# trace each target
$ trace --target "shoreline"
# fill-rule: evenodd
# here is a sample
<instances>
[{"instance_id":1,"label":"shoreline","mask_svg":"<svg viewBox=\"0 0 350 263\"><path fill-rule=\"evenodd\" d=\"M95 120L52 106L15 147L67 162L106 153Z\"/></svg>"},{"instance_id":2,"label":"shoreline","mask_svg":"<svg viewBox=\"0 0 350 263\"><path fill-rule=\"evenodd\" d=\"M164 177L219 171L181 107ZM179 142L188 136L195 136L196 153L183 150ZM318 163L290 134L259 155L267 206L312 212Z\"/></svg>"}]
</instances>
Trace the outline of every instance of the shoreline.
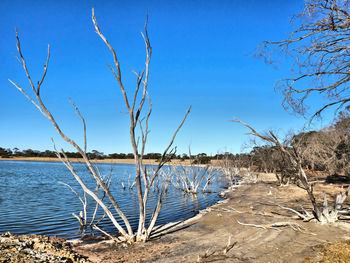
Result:
<instances>
[{"instance_id":1,"label":"shoreline","mask_svg":"<svg viewBox=\"0 0 350 263\"><path fill-rule=\"evenodd\" d=\"M190 208L187 212L191 215L186 215L187 211L184 214L185 219L180 221L186 224L188 220L190 221L203 213L208 208L224 200L224 198L221 193L228 191L228 185L223 186L209 194L215 195L215 199L210 202L205 204L202 208L197 209L190 213ZM0 156L0 165L2 161L7 161L12 162L12 166L17 164L14 162L42 162L44 163L37 165L45 165L44 162L52 163L61 163L60 158L40 157L24 157L2 158ZM134 159L104 159L102 160L97 160L97 163L116 164L128 164L135 165ZM161 224L157 226L158 229L166 227L167 228L172 225L179 223L178 219L172 217L165 225L161 223ZM190 165L189 160L186 162L176 159L169 163L164 164L167 165L181 165L185 166ZM74 238L66 236L60 236L60 238L65 238L69 242L80 241L82 238ZM144 160L146 164L155 165L159 163L154 159L147 159L149 160ZM84 162L83 158L71 158L71 161L77 163ZM23 235L34 235L30 232ZM201 166L199 163L193 166ZM45 236L52 236L52 234L47 235L43 234ZM6 234L4 232L0 234Z\"/></svg>"},{"instance_id":2,"label":"shoreline","mask_svg":"<svg viewBox=\"0 0 350 263\"><path fill-rule=\"evenodd\" d=\"M47 157L20 157L4 158L0 157L0 162L3 161L18 161L39 162L61 162L59 158ZM92 162L97 163L101 163L120 164L135 164L135 160L133 159L102 159L100 160L91 160ZM168 164L185 165L190 165L190 160L185 160L183 161L178 159L174 159L166 164L170 165ZM157 160L153 159L145 159L143 160L144 164L149 164L156 165L158 164ZM71 162L76 163L80 163L85 161L81 158L69 158Z\"/></svg>"},{"instance_id":3,"label":"shoreline","mask_svg":"<svg viewBox=\"0 0 350 263\"><path fill-rule=\"evenodd\" d=\"M104 258L96 260L92 255L86 255L80 251L83 247L83 250L90 249L94 250L100 246L114 250L116 245L115 241L109 239L105 236L92 237L93 239L88 238L87 240L81 239L75 239L69 240L68 238L53 236L30 234L14 234L8 232L4 233L0 233L0 262L5 259L6 263L8 258L10 263L14 258L19 262L41 262L36 260L40 259L46 262L54 262L52 263L66 262L67 258L73 263L118 262L111 258ZM225 189L217 193L222 199L211 205L201 210L194 216L182 221L176 221L161 225L155 227L154 232L150 241L142 244L154 243L158 239L162 239L164 235L174 232L178 232L199 221L203 215L209 213L212 209L221 204L227 202L226 198L220 194L231 190ZM125 248L130 249L133 253L137 253L137 247L140 243L129 245L123 243L119 248L122 246L125 253ZM136 262L133 259L121 262ZM140 258L137 262L144 262Z\"/></svg>"},{"instance_id":4,"label":"shoreline","mask_svg":"<svg viewBox=\"0 0 350 263\"><path fill-rule=\"evenodd\" d=\"M308 209L310 204L306 191L294 185L281 187L277 185L275 175L260 173L257 178L243 177L239 183L221 191L219 196L223 199L208 207L199 211L195 216L182 221L173 222L157 227L150 242L130 244L118 244L110 240L69 240L72 250L88 260L83 262L107 263L122 262L164 263L181 262L250 262L255 263L278 262L288 262L292 263L301 262L310 263L321 262L324 250L328 245L345 246L350 232L350 227L347 223L339 222L326 226L313 222L304 222L296 218L293 214L271 203L277 203L282 206L298 209L296 200ZM339 185L326 183L325 178L320 178L323 182L315 186L314 190L318 202L322 199L321 193L325 191L332 196L339 191ZM267 225L279 223L284 226L274 228ZM346 200L347 205L350 205L350 200Z\"/></svg>"},{"instance_id":5,"label":"shoreline","mask_svg":"<svg viewBox=\"0 0 350 263\"><path fill-rule=\"evenodd\" d=\"M79 251L83 246L85 249L91 247L93 251L95 246L110 246L114 247L116 245L115 241L109 239L105 236L87 236L87 239L82 238L76 239L71 239L49 235L27 234L14 234L7 232L5 233L0 233L0 260L8 257L11 261L14 257L19 262L22 260L32 261L33 256L37 259L46 260L55 263L64 262L66 258L70 259L72 263L84 263L105 262L106 259L96 260ZM242 184L242 180L235 185L227 187L216 193L218 200L214 203L200 210L193 216L184 220L175 221L155 226L151 239L149 243L157 242L156 239L162 239L164 235L174 232L178 232L199 221L204 215L208 213L217 206L228 201L226 194ZM130 249L134 252L134 248L142 243L136 243L131 245L127 245L123 243L122 247ZM43 161L37 158L17 158L16 161ZM51 158L45 158L45 161L52 162ZM107 262L120 262L112 260L107 259ZM134 262L134 258L130 261L121 261L123 262ZM119 163L118 160L114 160L114 163ZM143 262L141 259L136 262ZM12 161L12 157L7 159ZM134 161L128 159L124 161ZM59 162L59 160L54 160ZM33 262L38 262L34 260Z\"/></svg>"},{"instance_id":6,"label":"shoreline","mask_svg":"<svg viewBox=\"0 0 350 263\"><path fill-rule=\"evenodd\" d=\"M222 191L221 195L224 199L202 210L195 216L183 221L166 224L158 228L150 242L127 245L118 245L110 241L102 241L95 243L80 242L72 243L74 251L88 257L93 262L142 262L146 263L151 262L165 263L180 262L250 262L255 263L278 262L288 262L292 263L301 262L315 263L322 259L323 246L348 239L350 228L346 223L338 222L329 227L313 222L305 222L295 218L294 214L270 204L277 201L280 205L296 208L296 198L307 208L309 201L306 191L294 185L282 187L277 186L276 179L273 174L259 173L258 178L243 178L240 183ZM323 190L334 193L338 192L338 186L324 183L314 187L319 199ZM274 228L264 227L270 223L285 223L285 227ZM301 228L296 229L290 226L294 224Z\"/></svg>"}]
</instances>

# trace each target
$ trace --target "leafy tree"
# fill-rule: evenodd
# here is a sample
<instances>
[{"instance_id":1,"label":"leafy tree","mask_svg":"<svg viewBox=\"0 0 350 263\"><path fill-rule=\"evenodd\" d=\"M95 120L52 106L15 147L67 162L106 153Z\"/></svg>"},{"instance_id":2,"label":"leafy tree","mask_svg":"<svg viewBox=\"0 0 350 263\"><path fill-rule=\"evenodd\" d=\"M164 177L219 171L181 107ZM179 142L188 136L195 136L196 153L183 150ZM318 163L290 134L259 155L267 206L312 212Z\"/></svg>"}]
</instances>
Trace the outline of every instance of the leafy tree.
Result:
<instances>
[{"instance_id":1,"label":"leafy tree","mask_svg":"<svg viewBox=\"0 0 350 263\"><path fill-rule=\"evenodd\" d=\"M155 159L160 159L162 155L159 153L147 153L149 154L145 154L144 157L146 159L153 159L157 160Z\"/></svg>"},{"instance_id":2,"label":"leafy tree","mask_svg":"<svg viewBox=\"0 0 350 263\"><path fill-rule=\"evenodd\" d=\"M202 153L196 155L194 160L193 161L194 164L206 164L210 163L211 159L212 158L206 155L208 154Z\"/></svg>"},{"instance_id":3,"label":"leafy tree","mask_svg":"<svg viewBox=\"0 0 350 263\"><path fill-rule=\"evenodd\" d=\"M96 150L92 150L92 152L88 153L87 154L90 159L104 159L105 156L103 152L100 152Z\"/></svg>"},{"instance_id":4,"label":"leafy tree","mask_svg":"<svg viewBox=\"0 0 350 263\"><path fill-rule=\"evenodd\" d=\"M55 152L54 151L46 150L45 151L40 153L40 156L43 157L48 157L55 158L56 156Z\"/></svg>"},{"instance_id":5,"label":"leafy tree","mask_svg":"<svg viewBox=\"0 0 350 263\"><path fill-rule=\"evenodd\" d=\"M13 156L17 156L21 154L20 153L19 148L15 147L14 147L12 151Z\"/></svg>"},{"instance_id":6,"label":"leafy tree","mask_svg":"<svg viewBox=\"0 0 350 263\"><path fill-rule=\"evenodd\" d=\"M12 156L12 152L11 149L7 149L3 148L0 147L0 156L4 158L8 158L8 157Z\"/></svg>"},{"instance_id":7,"label":"leafy tree","mask_svg":"<svg viewBox=\"0 0 350 263\"><path fill-rule=\"evenodd\" d=\"M186 155L185 153L181 155L179 159L182 161L187 160L190 158L187 154Z\"/></svg>"},{"instance_id":8,"label":"leafy tree","mask_svg":"<svg viewBox=\"0 0 350 263\"><path fill-rule=\"evenodd\" d=\"M36 150L28 149L24 150L23 149L22 153L24 157L40 157L40 151Z\"/></svg>"}]
</instances>

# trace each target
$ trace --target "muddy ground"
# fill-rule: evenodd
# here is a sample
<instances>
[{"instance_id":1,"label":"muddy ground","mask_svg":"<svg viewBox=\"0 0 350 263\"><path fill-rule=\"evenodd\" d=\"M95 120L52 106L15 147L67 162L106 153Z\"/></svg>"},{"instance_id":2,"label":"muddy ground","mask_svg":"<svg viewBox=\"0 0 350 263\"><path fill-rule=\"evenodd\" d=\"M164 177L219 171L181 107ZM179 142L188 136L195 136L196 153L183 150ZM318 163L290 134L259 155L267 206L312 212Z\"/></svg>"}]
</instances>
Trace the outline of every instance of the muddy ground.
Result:
<instances>
[{"instance_id":1,"label":"muddy ground","mask_svg":"<svg viewBox=\"0 0 350 263\"><path fill-rule=\"evenodd\" d=\"M311 208L305 191L293 185L285 186L277 186L274 175L261 175L257 183L246 183L226 193L226 200L208 209L206 213L170 228L166 234L156 237L150 242L132 245L118 245L111 242L100 242L96 244L90 244L78 243L74 244L74 248L78 253L88 256L92 262L240 262L315 262L322 261L323 245L329 242L342 241L349 239L350 225L347 221L325 225L321 225L316 222L304 222L296 218L294 214L271 203L276 203L298 209L297 201L302 203L305 208ZM329 201L339 189L340 183L319 183L315 188L315 194L321 203L321 193L324 189L329 195ZM282 227L271 228L267 225L276 223ZM329 261L325 260L322 262L350 262L350 256L348 261ZM324 182L324 178L313 178ZM345 203L346 207L350 204L348 199ZM253 224L257 226L244 225L242 224Z\"/></svg>"}]
</instances>

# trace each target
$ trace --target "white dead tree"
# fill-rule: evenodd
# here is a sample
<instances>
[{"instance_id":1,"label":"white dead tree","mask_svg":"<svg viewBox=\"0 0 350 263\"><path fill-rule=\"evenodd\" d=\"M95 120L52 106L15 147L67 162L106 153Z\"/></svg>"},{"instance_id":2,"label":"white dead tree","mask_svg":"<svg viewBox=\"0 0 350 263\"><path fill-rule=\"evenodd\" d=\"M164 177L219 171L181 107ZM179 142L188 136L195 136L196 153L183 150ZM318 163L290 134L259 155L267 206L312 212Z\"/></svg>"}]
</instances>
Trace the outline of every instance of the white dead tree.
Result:
<instances>
[{"instance_id":1,"label":"white dead tree","mask_svg":"<svg viewBox=\"0 0 350 263\"><path fill-rule=\"evenodd\" d=\"M273 143L280 151L290 162L297 174L296 175L300 182L301 182L301 186L307 193L312 205L312 214L308 213L301 205L302 213L290 208L277 205L280 207L295 213L303 220L308 221L315 219L321 223L329 223L337 221L342 208L344 202L349 193L350 187L343 194L343 189L341 189L340 193L336 196L334 205L332 207L328 206L328 202L325 194L323 191L323 206L317 204L316 199L313 192L313 184L309 183L308 178L302 166L302 161L296 149L292 147L292 149L288 149L283 146L273 132L269 130L268 134L264 135L259 133L253 128L249 125L237 119L232 122L240 123L252 131L246 134L252 135L257 137L267 142Z\"/></svg>"},{"instance_id":2,"label":"white dead tree","mask_svg":"<svg viewBox=\"0 0 350 263\"><path fill-rule=\"evenodd\" d=\"M220 164L220 169L224 175L229 181L231 185L235 185L237 182L237 178L239 178L243 167L236 162L237 161L232 158L230 158L230 155L226 154L224 154L222 160L218 160L219 166Z\"/></svg>"},{"instance_id":3,"label":"white dead tree","mask_svg":"<svg viewBox=\"0 0 350 263\"><path fill-rule=\"evenodd\" d=\"M213 192L208 189L214 178L216 174L216 170L212 166L208 165L196 165L196 163L200 163L199 160L193 158L190 147L189 148L190 165L173 165L169 166L171 169L172 179L171 181L174 187L181 190L185 193L194 195L202 193L209 193Z\"/></svg>"},{"instance_id":4,"label":"white dead tree","mask_svg":"<svg viewBox=\"0 0 350 263\"><path fill-rule=\"evenodd\" d=\"M98 203L95 204L94 213L93 211L92 216L89 224L88 225L87 205L88 205L86 193L84 190L82 198L69 184L62 182L57 182L59 183L66 186L75 194L82 204L83 210L79 212L79 215L75 214L77 213L72 213L73 217L75 217L79 222L81 226L80 231L84 231L84 233L89 225L92 230L95 225L95 227L100 222L101 222L106 215L106 212L95 224L95 221L97 213L99 207ZM111 179L112 170L112 168L106 181L105 179L106 185L109 189L111 183ZM97 184L95 189L95 193L98 197L99 193L100 185ZM102 202L106 195L106 194L103 190L101 197L99 197ZM98 169L98 166L96 166L96 169ZM56 152L57 154L57 149Z\"/></svg>"},{"instance_id":5,"label":"white dead tree","mask_svg":"<svg viewBox=\"0 0 350 263\"><path fill-rule=\"evenodd\" d=\"M171 148L177 134L181 128L190 111L191 107L189 108L180 124L174 133L168 145L165 149L156 168L150 172L143 163L143 157L149 132L148 127L148 121L152 110L152 106L147 92L149 75L149 67L152 50L147 31L147 19L145 24L144 33L141 33L146 47L146 59L144 69L139 73L134 72L137 77L137 85L131 100L129 98L123 84L119 62L116 52L101 32L94 14L94 9L92 9L92 20L96 32L106 45L111 52L113 57L114 67L107 65L114 75L124 98L124 102L130 118L130 136L136 167L136 172L135 177L139 209L139 220L136 232L132 227L129 221L111 192L109 188L109 182L100 173L98 169L89 158L86 151L87 147L86 128L85 121L77 107L72 103L78 115L82 120L84 131L84 146L80 147L76 142L64 133L43 101L41 97L41 88L47 72L50 56L50 46L48 46L48 52L43 74L39 81L35 85L32 80L26 61L22 53L18 33L16 28L17 48L18 54L17 58L24 70L30 85L33 96L29 95L20 85L9 79L9 80L53 125L56 130L61 137L78 151L84 161L85 167L108 198L108 203L110 203L113 210L106 206L106 202L99 197L94 190L89 189L89 188L73 166L63 149L60 152L56 151L59 158L70 171L85 193L91 197L103 210L106 215L118 231L120 235L119 240L129 242L148 241L154 227L161 208L163 194L166 189L166 183L162 186L159 194L158 201L150 221L146 223L146 206L151 188L160 173L161 169L168 159L166 155L175 151ZM144 119L140 118L146 102L149 106ZM123 221L125 228L117 221L118 216ZM109 235L95 224L95 228Z\"/></svg>"},{"instance_id":6,"label":"white dead tree","mask_svg":"<svg viewBox=\"0 0 350 263\"><path fill-rule=\"evenodd\" d=\"M179 189L188 194L193 194L208 193L213 192L208 189L215 175L215 171L208 166L196 166L192 164L189 166L182 166L184 165L177 166L173 165L173 169L174 177L172 181L175 188Z\"/></svg>"}]
</instances>

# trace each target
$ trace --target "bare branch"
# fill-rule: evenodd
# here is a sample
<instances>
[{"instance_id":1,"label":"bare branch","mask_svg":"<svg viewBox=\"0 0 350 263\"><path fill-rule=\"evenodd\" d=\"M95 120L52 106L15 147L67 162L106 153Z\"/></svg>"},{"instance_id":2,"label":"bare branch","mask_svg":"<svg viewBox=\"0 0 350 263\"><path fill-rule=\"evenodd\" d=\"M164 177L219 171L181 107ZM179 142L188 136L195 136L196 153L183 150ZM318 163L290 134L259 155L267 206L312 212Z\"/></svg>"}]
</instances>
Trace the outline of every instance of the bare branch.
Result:
<instances>
[{"instance_id":1,"label":"bare branch","mask_svg":"<svg viewBox=\"0 0 350 263\"><path fill-rule=\"evenodd\" d=\"M19 54L16 58L20 63L24 70L33 92L33 98L24 91L21 87L11 80L9 80L29 101L35 105L39 110L52 124L60 136L67 142L76 149L84 160L83 164L96 182L96 187L95 191L90 190L74 168L69 159L64 151L58 152L52 139L57 156L73 175L75 179L83 189L84 197L80 197L69 185L62 183L68 187L78 196L84 207L84 220L83 225L86 226L86 206L87 202L86 193L93 198L96 204L92 219L90 226L94 222L96 213L99 206L103 209L104 215L99 221L106 215L127 242L144 241L148 239L157 219L160 209L163 195L166 190L168 181L163 182L163 187L152 219L150 224L147 229L145 225L146 219L146 209L148 194L156 177L159 184L159 172L161 168L166 162L165 156L169 153L173 153L176 148L170 150L177 134L182 126L190 111L191 107L188 110L165 150L156 171L154 171L150 181L148 172L143 162L143 157L148 136L149 131L148 124L150 115L152 111L152 105L147 91L149 75L149 68L152 51L147 30L148 18L148 14L145 25L144 33L141 33L146 47L146 57L145 66L141 73L137 74L133 71L137 76L137 84L135 92L133 96L132 106L130 106L127 93L123 85L120 67L116 52L101 32L94 13L94 9L92 9L92 19L96 32L106 45L113 55L114 66L107 65L115 77L122 92L125 105L128 111L130 119L130 136L136 167L135 181L131 187L136 184L139 207L139 224L136 235L129 222L110 191L110 174L107 179L103 177L97 165L90 158L87 153L87 146L86 123L84 118L75 104L69 100L83 123L84 144L83 149L72 139L63 132L51 113L42 100L40 92L41 88L46 76L50 57L50 46L48 46L48 54L43 73L35 88L27 67L26 61L22 53L18 33L16 28L17 49ZM119 224L115 216L103 200L106 195L111 205L123 221L126 229ZM145 119L140 118L147 98L149 105L149 109ZM139 136L135 130L138 124L141 132L141 151L139 154L138 141ZM98 195L98 189L104 190L101 199ZM145 120L145 130L143 130L142 123ZM103 232L103 230L99 229L95 223L95 228ZM141 179L141 173L143 177L143 185ZM75 213L76 218L80 219Z\"/></svg>"},{"instance_id":2,"label":"bare branch","mask_svg":"<svg viewBox=\"0 0 350 263\"><path fill-rule=\"evenodd\" d=\"M264 41L258 47L256 55L264 58L266 62L273 63L272 56L277 53L282 52L292 56L295 60L294 66L292 66L292 71L299 72L297 77L277 81L275 87L282 92L284 96L283 105L286 109L290 109L299 114L305 115L306 111L306 101L311 94L326 95L328 100L316 113L312 114L312 119L316 116L321 114L324 110L336 105L342 107L350 102L348 84L350 79L349 75L350 65L349 61L350 39L349 27L350 28L349 6L350 2L346 0L329 0L325 2L321 0L306 1L304 12L294 17L298 19L297 23L290 22L294 25L297 25L296 29L290 33L289 38L281 41ZM303 84L303 80L309 80L313 83L305 89ZM300 87L295 87L296 83L301 83Z\"/></svg>"},{"instance_id":3,"label":"bare branch","mask_svg":"<svg viewBox=\"0 0 350 263\"><path fill-rule=\"evenodd\" d=\"M31 103L35 105L35 107L37 107L40 112L46 117L48 117L47 115L42 109L28 94L17 84L12 81L13 80L8 79L10 83L18 89Z\"/></svg>"},{"instance_id":4,"label":"bare branch","mask_svg":"<svg viewBox=\"0 0 350 263\"><path fill-rule=\"evenodd\" d=\"M37 88L37 93L39 96L40 92L40 88L45 78L47 72L48 66L50 55L50 45L48 45L48 52L46 64L44 66L44 72L41 79L38 83Z\"/></svg>"},{"instance_id":5,"label":"bare branch","mask_svg":"<svg viewBox=\"0 0 350 263\"><path fill-rule=\"evenodd\" d=\"M73 103L69 97L69 101L73 106L75 108L76 112L81 119L83 123L84 140L84 152L86 155L87 143L86 128L86 124L85 120L81 114L78 108L75 104L74 101Z\"/></svg>"},{"instance_id":6,"label":"bare branch","mask_svg":"<svg viewBox=\"0 0 350 263\"><path fill-rule=\"evenodd\" d=\"M94 12L94 7L92 10L92 19L96 32L104 42L112 53L114 61L115 66L117 70L117 73L115 73L113 69L109 66L107 66L111 69L115 76L121 89L124 99L125 104L129 112L131 112L131 107L130 109L128 98L121 79L121 72L119 62L117 58L116 52L110 44L105 37L101 32L98 25Z\"/></svg>"}]
</instances>

